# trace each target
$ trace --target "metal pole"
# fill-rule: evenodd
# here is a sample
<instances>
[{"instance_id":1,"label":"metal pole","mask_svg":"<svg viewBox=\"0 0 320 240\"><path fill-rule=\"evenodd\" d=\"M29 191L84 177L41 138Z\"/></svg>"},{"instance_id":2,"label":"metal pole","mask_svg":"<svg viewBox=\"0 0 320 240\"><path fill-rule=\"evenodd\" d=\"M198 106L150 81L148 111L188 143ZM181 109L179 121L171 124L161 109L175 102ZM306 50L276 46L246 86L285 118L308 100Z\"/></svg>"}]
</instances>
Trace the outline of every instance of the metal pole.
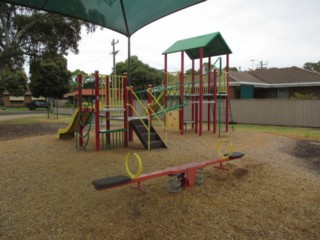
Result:
<instances>
[{"instance_id":1,"label":"metal pole","mask_svg":"<svg viewBox=\"0 0 320 240\"><path fill-rule=\"evenodd\" d=\"M99 114L100 116L99 107L99 100L100 102L99 95L99 84L100 86L99 80L100 82L99 76L99 72L97 71L95 71L95 123L96 141L96 151L100 151L100 129Z\"/></svg>"},{"instance_id":2,"label":"metal pole","mask_svg":"<svg viewBox=\"0 0 320 240\"><path fill-rule=\"evenodd\" d=\"M180 104L179 113L179 127L181 135L183 135L184 131L183 127L184 125L184 109L185 108L181 107L183 103L184 99L184 51L181 51L181 65L180 82L180 91L179 106Z\"/></svg>"},{"instance_id":3,"label":"metal pole","mask_svg":"<svg viewBox=\"0 0 320 240\"><path fill-rule=\"evenodd\" d=\"M228 132L229 124L229 94L228 96L229 92L229 54L227 54L226 57L226 75L227 73L226 79L227 83L226 84L226 89L225 108L226 108L225 112L226 120L225 118L226 126L226 132Z\"/></svg>"},{"instance_id":4,"label":"metal pole","mask_svg":"<svg viewBox=\"0 0 320 240\"><path fill-rule=\"evenodd\" d=\"M128 76L127 74L128 80L128 86L131 86L131 58L130 60L131 56L131 44L130 37L128 37Z\"/></svg>"},{"instance_id":5,"label":"metal pole","mask_svg":"<svg viewBox=\"0 0 320 240\"><path fill-rule=\"evenodd\" d=\"M203 107L202 109L203 97L203 66L202 68L203 62L203 48L200 48L199 52L199 56L200 64L199 62L200 68L200 81L199 98L199 136L203 135L202 134L202 113Z\"/></svg>"}]
</instances>

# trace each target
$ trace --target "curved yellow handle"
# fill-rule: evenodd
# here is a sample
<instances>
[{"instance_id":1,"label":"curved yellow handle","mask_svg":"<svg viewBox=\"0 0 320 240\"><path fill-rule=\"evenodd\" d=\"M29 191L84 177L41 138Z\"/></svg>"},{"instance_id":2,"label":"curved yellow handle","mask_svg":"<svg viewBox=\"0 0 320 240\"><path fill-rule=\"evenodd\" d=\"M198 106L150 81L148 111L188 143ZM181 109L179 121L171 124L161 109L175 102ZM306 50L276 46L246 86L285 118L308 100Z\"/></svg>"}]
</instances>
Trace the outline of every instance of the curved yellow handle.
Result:
<instances>
[{"instance_id":1,"label":"curved yellow handle","mask_svg":"<svg viewBox=\"0 0 320 240\"><path fill-rule=\"evenodd\" d=\"M223 139L219 141L218 142L216 146L216 151L220 158L229 158L232 154L234 151L234 147L232 143L228 140L227 139ZM221 150L221 146L227 144L228 144L229 148L229 152L227 153L222 153Z\"/></svg>"},{"instance_id":2,"label":"curved yellow handle","mask_svg":"<svg viewBox=\"0 0 320 240\"><path fill-rule=\"evenodd\" d=\"M142 162L140 156L136 153L128 153L125 159L125 167L128 174L131 178L132 179L136 178L141 175L142 169ZM130 170L128 164L129 160L132 155L135 156L138 161L139 166L138 170L136 174L133 174Z\"/></svg>"}]
</instances>

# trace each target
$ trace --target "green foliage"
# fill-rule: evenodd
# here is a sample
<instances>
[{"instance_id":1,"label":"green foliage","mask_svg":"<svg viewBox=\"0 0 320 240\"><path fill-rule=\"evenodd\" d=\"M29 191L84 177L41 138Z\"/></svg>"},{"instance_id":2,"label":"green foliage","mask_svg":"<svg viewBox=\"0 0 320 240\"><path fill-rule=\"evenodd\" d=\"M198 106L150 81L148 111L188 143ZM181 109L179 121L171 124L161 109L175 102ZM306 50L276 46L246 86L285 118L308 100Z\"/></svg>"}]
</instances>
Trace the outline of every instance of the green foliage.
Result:
<instances>
[{"instance_id":1,"label":"green foliage","mask_svg":"<svg viewBox=\"0 0 320 240\"><path fill-rule=\"evenodd\" d=\"M3 91L7 90L10 94L16 96L20 96L24 95L27 88L27 77L23 69L19 69L14 71L8 70L4 71L2 78L0 82L0 95L2 95Z\"/></svg>"},{"instance_id":2,"label":"green foliage","mask_svg":"<svg viewBox=\"0 0 320 240\"><path fill-rule=\"evenodd\" d=\"M72 75L75 79L78 75L79 74L80 74L84 76L88 75L85 71L78 69L76 69L76 70L72 72Z\"/></svg>"},{"instance_id":3,"label":"green foliage","mask_svg":"<svg viewBox=\"0 0 320 240\"><path fill-rule=\"evenodd\" d=\"M316 62L318 63L309 62L305 63L303 67L305 69L315 71L320 72L320 61Z\"/></svg>"},{"instance_id":4,"label":"green foliage","mask_svg":"<svg viewBox=\"0 0 320 240\"><path fill-rule=\"evenodd\" d=\"M192 69L189 69L185 71L185 74L188 75L192 75ZM197 75L198 75L200 71L198 70L194 70L194 74ZM206 68L204 71L204 74L208 73L207 72Z\"/></svg>"},{"instance_id":5,"label":"green foliage","mask_svg":"<svg viewBox=\"0 0 320 240\"><path fill-rule=\"evenodd\" d=\"M230 67L229 70L230 71L238 72L238 69L235 67ZM224 69L225 71L225 68Z\"/></svg>"},{"instance_id":6,"label":"green foliage","mask_svg":"<svg viewBox=\"0 0 320 240\"><path fill-rule=\"evenodd\" d=\"M83 77L83 82L85 82L85 76L89 75L84 71L79 69L74 70L76 71L71 72L72 78L72 80L70 84L71 85L70 87L70 91L76 91L78 89L78 85L77 78L80 73ZM83 88L85 88L84 85ZM91 84L90 87L91 89Z\"/></svg>"},{"instance_id":7,"label":"green foliage","mask_svg":"<svg viewBox=\"0 0 320 240\"><path fill-rule=\"evenodd\" d=\"M295 100L310 100L315 99L315 95L312 93L306 94L294 93L294 96L290 98L292 99Z\"/></svg>"},{"instance_id":8,"label":"green foliage","mask_svg":"<svg viewBox=\"0 0 320 240\"><path fill-rule=\"evenodd\" d=\"M209 70L211 71L213 70L211 66L209 66L208 62L204 62L206 63L203 63L203 74L208 74ZM231 67L230 66L229 71L233 71L238 72L238 69L235 67ZM192 69L187 69L185 73L188 75L191 75L192 73ZM195 73L196 75L200 73L200 72L199 68L198 70L195 70ZM226 67L225 68L224 66L223 71L226 71Z\"/></svg>"},{"instance_id":9,"label":"green foliage","mask_svg":"<svg viewBox=\"0 0 320 240\"><path fill-rule=\"evenodd\" d=\"M30 67L31 77L30 89L33 95L33 96L37 97L41 96L48 97L60 98L70 90L71 73L67 69L67 60L61 55L48 55L42 60L32 62Z\"/></svg>"},{"instance_id":10,"label":"green foliage","mask_svg":"<svg viewBox=\"0 0 320 240\"><path fill-rule=\"evenodd\" d=\"M69 18L54 14L41 11L4 3L0 1L0 83L3 75L7 70L16 70L22 68L27 58L32 62L42 60L44 55L51 54L59 54L66 55L70 51L77 53L78 51L78 41L81 40L81 27L85 26L88 32L92 32L96 29L94 25L78 20Z\"/></svg>"},{"instance_id":11,"label":"green foliage","mask_svg":"<svg viewBox=\"0 0 320 240\"><path fill-rule=\"evenodd\" d=\"M153 68L139 60L137 56L133 56L130 58L131 62L131 85L134 87L135 91L143 90L147 89L148 85L150 84L153 86L161 85L162 83L164 71ZM123 74L128 72L128 60L124 61L126 62L120 62L116 64L116 72L119 74Z\"/></svg>"}]
</instances>

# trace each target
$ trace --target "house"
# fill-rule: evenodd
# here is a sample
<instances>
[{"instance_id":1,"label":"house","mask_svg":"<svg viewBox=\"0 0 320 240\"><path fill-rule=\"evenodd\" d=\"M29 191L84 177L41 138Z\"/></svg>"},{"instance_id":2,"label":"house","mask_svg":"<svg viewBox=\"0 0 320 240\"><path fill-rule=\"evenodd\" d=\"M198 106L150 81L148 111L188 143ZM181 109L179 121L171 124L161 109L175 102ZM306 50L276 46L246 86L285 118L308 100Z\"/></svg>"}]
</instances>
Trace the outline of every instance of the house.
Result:
<instances>
[{"instance_id":1,"label":"house","mask_svg":"<svg viewBox=\"0 0 320 240\"><path fill-rule=\"evenodd\" d=\"M282 98L287 99L293 97L295 93L304 94L312 94L316 99L320 99L320 73L296 67L290 67L286 68L257 69L256 71L239 72L230 71L229 94L231 99L240 99L263 98Z\"/></svg>"},{"instance_id":2,"label":"house","mask_svg":"<svg viewBox=\"0 0 320 240\"><path fill-rule=\"evenodd\" d=\"M33 100L44 100L44 98L38 98L32 97L32 95L29 89L27 89L27 90L24 95L25 96L17 96L9 95L11 94L7 91L4 92L1 100L3 107L8 108L21 108L26 107L28 103L29 103Z\"/></svg>"},{"instance_id":3,"label":"house","mask_svg":"<svg viewBox=\"0 0 320 240\"><path fill-rule=\"evenodd\" d=\"M82 89L82 102L92 102L94 99L94 89ZM78 96L78 91L74 91L65 95L65 96L68 100L68 102L74 104L72 105L77 106ZM104 90L99 90L99 99L103 99L102 100L106 97L105 96Z\"/></svg>"}]
</instances>

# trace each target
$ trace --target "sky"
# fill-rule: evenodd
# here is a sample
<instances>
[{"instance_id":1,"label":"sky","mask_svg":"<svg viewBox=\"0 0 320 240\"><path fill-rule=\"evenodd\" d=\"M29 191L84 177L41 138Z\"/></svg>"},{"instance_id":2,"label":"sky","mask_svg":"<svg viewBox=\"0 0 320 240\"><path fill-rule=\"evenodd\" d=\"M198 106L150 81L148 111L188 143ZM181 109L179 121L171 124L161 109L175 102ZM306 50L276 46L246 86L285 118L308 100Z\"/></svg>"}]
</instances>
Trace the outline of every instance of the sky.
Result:
<instances>
[{"instance_id":1,"label":"sky","mask_svg":"<svg viewBox=\"0 0 320 240\"><path fill-rule=\"evenodd\" d=\"M139 30L131 37L131 55L136 55L142 61L152 67L159 69L164 69L164 58L162 53L174 43L179 40L215 32L220 32L226 42L232 51L230 58L230 67L236 67L243 72L249 69L260 67L262 61L263 67L274 68L280 68L296 66L301 67L307 62L320 62L320 0L270 0L266 1L246 0L230 0L226 1L208 0L207 1L170 15L150 24ZM82 32L82 38L79 44L79 54L68 53L68 69L72 71L79 69L92 74L96 69L102 74L110 74L113 66L112 39L120 41L115 46L115 50L119 51L116 57L116 62L125 61L128 56L128 41L126 37L116 32L106 29L98 29L93 33L87 34L86 30ZM171 72L180 71L180 54L168 54L168 67ZM191 68L191 61L186 55L185 60L185 69Z\"/></svg>"}]
</instances>

